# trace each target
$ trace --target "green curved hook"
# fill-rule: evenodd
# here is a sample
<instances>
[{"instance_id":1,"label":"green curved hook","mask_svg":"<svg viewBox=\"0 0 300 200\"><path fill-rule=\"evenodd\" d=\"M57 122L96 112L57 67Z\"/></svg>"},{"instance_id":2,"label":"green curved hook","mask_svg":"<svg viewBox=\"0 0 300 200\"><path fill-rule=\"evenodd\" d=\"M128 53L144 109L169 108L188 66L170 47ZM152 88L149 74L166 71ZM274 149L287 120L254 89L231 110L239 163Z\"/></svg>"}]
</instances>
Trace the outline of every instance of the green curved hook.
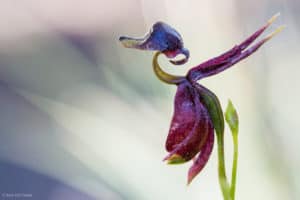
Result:
<instances>
[{"instance_id":1,"label":"green curved hook","mask_svg":"<svg viewBox=\"0 0 300 200\"><path fill-rule=\"evenodd\" d=\"M153 67L153 71L154 69L155 74L158 78L159 79L163 82L167 83L168 84L176 84L176 85L182 82L187 79L183 76L176 76L168 73L162 70L162 69L158 63L158 56L162 53L160 52L156 52L153 58L153 63L152 61Z\"/></svg>"}]
</instances>

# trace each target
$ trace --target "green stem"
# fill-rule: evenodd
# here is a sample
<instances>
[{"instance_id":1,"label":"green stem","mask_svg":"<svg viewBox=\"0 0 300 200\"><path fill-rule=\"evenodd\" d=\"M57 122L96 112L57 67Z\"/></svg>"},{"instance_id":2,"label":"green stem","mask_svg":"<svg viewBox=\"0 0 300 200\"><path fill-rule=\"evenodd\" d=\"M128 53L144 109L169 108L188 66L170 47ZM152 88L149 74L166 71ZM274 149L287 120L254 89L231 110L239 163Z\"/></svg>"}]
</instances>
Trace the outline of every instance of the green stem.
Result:
<instances>
[{"instance_id":1,"label":"green stem","mask_svg":"<svg viewBox=\"0 0 300 200\"><path fill-rule=\"evenodd\" d=\"M225 114L225 118L230 128L232 135L234 148L233 153L233 157L232 172L230 190L230 196L232 200L236 199L235 198L236 182L237 171L238 153L238 136L239 122L238 115L231 101L229 99L228 104Z\"/></svg>"},{"instance_id":2,"label":"green stem","mask_svg":"<svg viewBox=\"0 0 300 200\"><path fill-rule=\"evenodd\" d=\"M224 134L217 134L218 152L218 160L219 164L218 168L219 176L219 182L223 196L224 200L231 200L230 193L230 187L227 180L225 164L224 147Z\"/></svg>"},{"instance_id":3,"label":"green stem","mask_svg":"<svg viewBox=\"0 0 300 200\"><path fill-rule=\"evenodd\" d=\"M235 198L236 181L237 171L238 155L238 135L236 131L235 131L233 132L232 132L234 148L233 159L232 171L231 186L230 191L231 199L234 200Z\"/></svg>"},{"instance_id":4,"label":"green stem","mask_svg":"<svg viewBox=\"0 0 300 200\"><path fill-rule=\"evenodd\" d=\"M186 78L182 76L178 76L172 75L162 70L162 69L159 65L157 60L159 55L162 53L160 52L156 52L153 58L153 69L157 77L162 81L168 84L178 84L185 80Z\"/></svg>"}]
</instances>

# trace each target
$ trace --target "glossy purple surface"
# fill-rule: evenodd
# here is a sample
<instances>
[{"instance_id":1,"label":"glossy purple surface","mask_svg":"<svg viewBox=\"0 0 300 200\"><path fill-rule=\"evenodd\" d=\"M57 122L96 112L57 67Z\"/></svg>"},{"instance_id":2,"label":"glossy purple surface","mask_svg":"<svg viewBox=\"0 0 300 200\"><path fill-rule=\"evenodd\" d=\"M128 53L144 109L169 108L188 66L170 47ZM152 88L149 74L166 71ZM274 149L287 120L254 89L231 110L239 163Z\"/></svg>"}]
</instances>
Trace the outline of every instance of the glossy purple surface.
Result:
<instances>
[{"instance_id":1,"label":"glossy purple surface","mask_svg":"<svg viewBox=\"0 0 300 200\"><path fill-rule=\"evenodd\" d=\"M211 125L211 121L208 114L207 110L201 102L199 97L197 89L192 86L188 81L179 84L175 99L175 110L166 144L166 148L170 153L165 159L169 159L172 155L176 154L181 156L185 161L192 159L199 151L204 144L206 140L208 133L212 129Z\"/></svg>"}]
</instances>

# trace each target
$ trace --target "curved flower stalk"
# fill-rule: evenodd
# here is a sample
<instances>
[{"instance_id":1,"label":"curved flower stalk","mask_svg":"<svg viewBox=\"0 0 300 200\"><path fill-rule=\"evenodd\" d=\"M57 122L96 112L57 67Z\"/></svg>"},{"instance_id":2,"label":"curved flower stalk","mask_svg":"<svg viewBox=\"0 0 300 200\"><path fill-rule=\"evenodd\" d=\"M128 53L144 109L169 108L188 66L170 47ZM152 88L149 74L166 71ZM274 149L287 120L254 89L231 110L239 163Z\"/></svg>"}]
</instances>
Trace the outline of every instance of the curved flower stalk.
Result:
<instances>
[{"instance_id":1,"label":"curved flower stalk","mask_svg":"<svg viewBox=\"0 0 300 200\"><path fill-rule=\"evenodd\" d=\"M283 26L278 27L275 31L256 43L250 46L274 21L280 14L276 14L267 23L245 40L226 52L201 64L190 69L185 76L178 76L167 73L160 66L158 62L159 55L163 54L169 58L173 58L180 54L186 55L184 59L175 61L170 59L171 63L178 65L187 62L189 55L189 51L185 48L180 34L174 29L161 21L154 24L151 31L144 38L136 39L124 36L120 37L120 40L125 47L143 50L151 50L156 52L153 58L153 69L157 77L162 81L168 84L173 84L177 86L174 104L174 111L169 131L166 142L166 149L169 154L163 159L170 164L178 164L187 162L193 159L192 164L188 172L188 185L204 167L208 161L213 149L215 137L213 132L216 132L217 140L219 165L218 169L220 186L225 200L234 200L236 178L237 158L237 144L238 120L236 112L230 101L226 113L226 121L229 125L232 132L234 144L234 154L231 185L228 181L225 168L224 143L224 115L219 101L216 95L197 81L203 78L220 73L249 56L260 48L266 42L283 29Z\"/></svg>"}]
</instances>

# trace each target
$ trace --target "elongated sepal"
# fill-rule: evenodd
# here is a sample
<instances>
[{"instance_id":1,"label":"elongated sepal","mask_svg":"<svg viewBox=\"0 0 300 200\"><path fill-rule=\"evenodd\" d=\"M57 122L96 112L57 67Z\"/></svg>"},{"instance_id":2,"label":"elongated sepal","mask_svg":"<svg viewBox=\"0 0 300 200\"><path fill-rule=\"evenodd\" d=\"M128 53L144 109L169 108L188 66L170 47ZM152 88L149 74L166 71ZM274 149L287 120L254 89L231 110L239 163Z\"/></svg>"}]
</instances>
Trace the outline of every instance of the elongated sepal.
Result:
<instances>
[{"instance_id":1,"label":"elongated sepal","mask_svg":"<svg viewBox=\"0 0 300 200\"><path fill-rule=\"evenodd\" d=\"M188 179L187 184L189 185L194 178L200 173L205 166L209 159L213 149L214 143L214 134L213 127L211 127L210 132L206 141L203 147L202 147L198 156L194 161L188 172Z\"/></svg>"},{"instance_id":2,"label":"elongated sepal","mask_svg":"<svg viewBox=\"0 0 300 200\"><path fill-rule=\"evenodd\" d=\"M253 42L278 18L279 14L276 14L264 25L251 35L239 44L234 46L233 48L222 54L218 56L208 60L194 67L188 71L187 78L192 81L195 82L203 78L213 75L217 74L229 68L252 54L258 50L265 43L283 30L285 26L280 26L273 32L265 37L261 40L256 43Z\"/></svg>"}]
</instances>

